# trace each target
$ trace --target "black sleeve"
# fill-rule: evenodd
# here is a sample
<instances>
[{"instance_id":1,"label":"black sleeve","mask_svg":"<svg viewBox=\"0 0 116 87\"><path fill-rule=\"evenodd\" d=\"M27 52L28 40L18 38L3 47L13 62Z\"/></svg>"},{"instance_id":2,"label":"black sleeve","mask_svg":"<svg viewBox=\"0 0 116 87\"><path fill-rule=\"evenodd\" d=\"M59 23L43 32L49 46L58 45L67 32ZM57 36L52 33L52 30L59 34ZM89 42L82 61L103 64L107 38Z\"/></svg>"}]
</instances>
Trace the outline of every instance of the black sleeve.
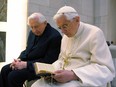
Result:
<instances>
[{"instance_id":1,"label":"black sleeve","mask_svg":"<svg viewBox=\"0 0 116 87\"><path fill-rule=\"evenodd\" d=\"M18 58L20 58L22 60L26 58L25 50L26 51L25 49L24 52L23 50Z\"/></svg>"},{"instance_id":2,"label":"black sleeve","mask_svg":"<svg viewBox=\"0 0 116 87\"><path fill-rule=\"evenodd\" d=\"M30 61L27 62L27 68L32 69L33 69L32 66L33 68L33 63L36 62L42 62L51 64L52 63L57 60L60 52L61 40L62 37L59 35L59 36L52 38L50 42L45 56L43 57L45 58L39 58L38 60Z\"/></svg>"},{"instance_id":3,"label":"black sleeve","mask_svg":"<svg viewBox=\"0 0 116 87\"><path fill-rule=\"evenodd\" d=\"M57 60L60 52L61 40L61 36L60 36L53 38L50 42L50 43L48 47L47 53L46 53L45 57L40 59L39 62L49 63L50 64Z\"/></svg>"}]
</instances>

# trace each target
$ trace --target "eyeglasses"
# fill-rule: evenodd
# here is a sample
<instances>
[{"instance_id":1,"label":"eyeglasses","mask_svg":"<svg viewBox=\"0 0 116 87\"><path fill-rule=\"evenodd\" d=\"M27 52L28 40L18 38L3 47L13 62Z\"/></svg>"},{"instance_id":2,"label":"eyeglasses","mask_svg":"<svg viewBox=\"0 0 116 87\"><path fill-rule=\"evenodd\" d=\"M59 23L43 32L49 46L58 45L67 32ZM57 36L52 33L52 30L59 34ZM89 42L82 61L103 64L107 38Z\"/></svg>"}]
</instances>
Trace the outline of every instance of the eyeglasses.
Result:
<instances>
[{"instance_id":1,"label":"eyeglasses","mask_svg":"<svg viewBox=\"0 0 116 87\"><path fill-rule=\"evenodd\" d=\"M34 25L36 26L29 26L33 29L36 29L40 26L38 25Z\"/></svg>"},{"instance_id":2,"label":"eyeglasses","mask_svg":"<svg viewBox=\"0 0 116 87\"><path fill-rule=\"evenodd\" d=\"M63 24L63 25L57 28L61 29L67 29L69 25L67 24Z\"/></svg>"},{"instance_id":3,"label":"eyeglasses","mask_svg":"<svg viewBox=\"0 0 116 87\"><path fill-rule=\"evenodd\" d=\"M58 26L59 29L65 29L63 30L69 29L72 21L69 21L65 22L62 26Z\"/></svg>"}]
</instances>

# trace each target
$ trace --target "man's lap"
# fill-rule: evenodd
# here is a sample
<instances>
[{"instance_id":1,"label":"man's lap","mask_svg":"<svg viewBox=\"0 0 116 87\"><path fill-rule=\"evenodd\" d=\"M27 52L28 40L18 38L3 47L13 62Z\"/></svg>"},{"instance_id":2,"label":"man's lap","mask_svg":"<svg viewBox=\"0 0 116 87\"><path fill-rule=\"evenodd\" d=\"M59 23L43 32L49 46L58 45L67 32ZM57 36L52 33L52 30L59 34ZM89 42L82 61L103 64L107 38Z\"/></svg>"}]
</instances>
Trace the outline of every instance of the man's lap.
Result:
<instances>
[{"instance_id":1,"label":"man's lap","mask_svg":"<svg viewBox=\"0 0 116 87\"><path fill-rule=\"evenodd\" d=\"M10 64L6 64L8 65L3 66L2 71L0 72L5 73L10 77L8 78L21 79L22 78L23 79L30 80L36 78L37 78L34 72L35 71L30 71L26 68L19 70L13 70L10 68Z\"/></svg>"},{"instance_id":2,"label":"man's lap","mask_svg":"<svg viewBox=\"0 0 116 87\"><path fill-rule=\"evenodd\" d=\"M76 81L72 81L65 83L55 83L55 84L51 82L52 83L47 83L43 78L41 79L36 81L31 87L78 87L82 85L80 82Z\"/></svg>"},{"instance_id":3,"label":"man's lap","mask_svg":"<svg viewBox=\"0 0 116 87\"><path fill-rule=\"evenodd\" d=\"M38 80L33 84L32 85L31 87L96 87L88 84L83 84L82 82L75 80L65 83L54 83L56 84L52 83L54 84L50 83L47 83L44 79L43 77L42 79ZM107 87L106 84L104 85L98 87Z\"/></svg>"}]
</instances>

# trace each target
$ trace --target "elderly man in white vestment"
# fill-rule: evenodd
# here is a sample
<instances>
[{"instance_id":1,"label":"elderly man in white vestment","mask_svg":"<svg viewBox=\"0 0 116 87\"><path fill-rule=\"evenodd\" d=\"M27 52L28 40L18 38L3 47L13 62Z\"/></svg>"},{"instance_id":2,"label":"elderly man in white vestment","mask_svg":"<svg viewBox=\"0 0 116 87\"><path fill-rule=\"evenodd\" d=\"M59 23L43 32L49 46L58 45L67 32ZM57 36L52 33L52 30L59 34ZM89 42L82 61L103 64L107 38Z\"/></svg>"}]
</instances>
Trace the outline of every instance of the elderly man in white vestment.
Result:
<instances>
[{"instance_id":1,"label":"elderly man in white vestment","mask_svg":"<svg viewBox=\"0 0 116 87\"><path fill-rule=\"evenodd\" d=\"M76 10L73 8L69 6L62 6L64 7L60 8L54 17L54 19L57 25L62 32L63 33L64 33L61 46L61 51L59 57L59 59L55 62L53 64L56 69L57 70L53 73L56 75L52 76L50 83L49 81L48 83L47 79L42 78L36 81L32 86L33 87L108 87L108 83L113 80L113 79L115 76L115 72L113 63L110 52L103 34L102 30L95 26L81 22L80 23L80 18ZM55 79L55 83L52 79L52 78Z\"/></svg>"}]
</instances>

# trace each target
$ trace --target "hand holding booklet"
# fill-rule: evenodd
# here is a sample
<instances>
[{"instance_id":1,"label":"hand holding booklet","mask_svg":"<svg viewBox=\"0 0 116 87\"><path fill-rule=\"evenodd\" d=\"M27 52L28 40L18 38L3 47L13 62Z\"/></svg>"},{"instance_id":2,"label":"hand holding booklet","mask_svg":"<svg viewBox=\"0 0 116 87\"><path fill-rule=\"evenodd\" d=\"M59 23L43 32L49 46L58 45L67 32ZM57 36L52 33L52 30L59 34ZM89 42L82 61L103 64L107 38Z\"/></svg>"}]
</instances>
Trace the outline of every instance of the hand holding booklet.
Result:
<instances>
[{"instance_id":1,"label":"hand holding booklet","mask_svg":"<svg viewBox=\"0 0 116 87\"><path fill-rule=\"evenodd\" d=\"M35 64L34 62L35 71L37 75L42 76L48 76L55 75L52 73L56 70L55 69L52 64L49 64L36 62Z\"/></svg>"}]
</instances>

